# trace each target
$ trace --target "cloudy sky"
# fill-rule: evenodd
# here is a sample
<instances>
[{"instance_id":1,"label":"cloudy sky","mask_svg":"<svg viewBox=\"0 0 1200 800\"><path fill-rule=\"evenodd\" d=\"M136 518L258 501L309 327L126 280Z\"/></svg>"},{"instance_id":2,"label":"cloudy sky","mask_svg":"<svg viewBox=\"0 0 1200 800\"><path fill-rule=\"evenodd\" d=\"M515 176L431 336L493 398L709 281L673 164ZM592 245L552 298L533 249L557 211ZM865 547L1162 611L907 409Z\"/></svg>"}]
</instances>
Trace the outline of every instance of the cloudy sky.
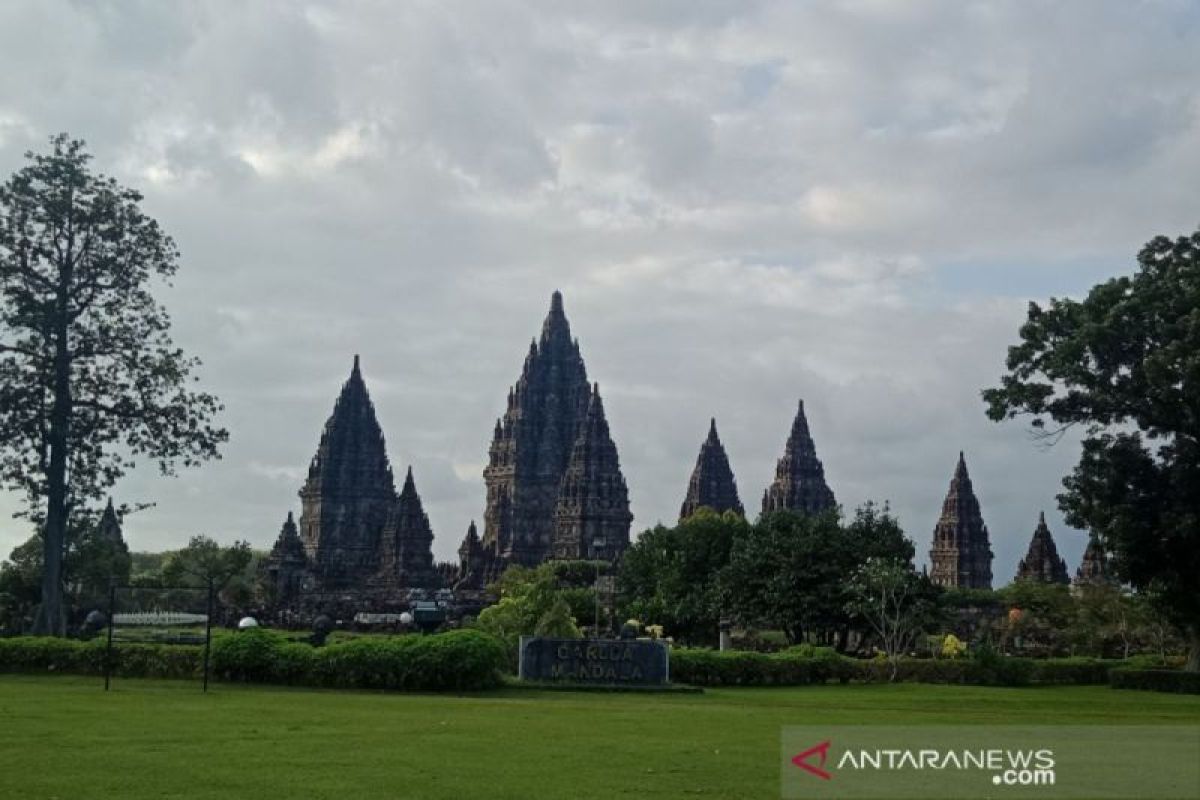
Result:
<instances>
[{"instance_id":1,"label":"cloudy sky","mask_svg":"<svg viewBox=\"0 0 1200 800\"><path fill-rule=\"evenodd\" d=\"M231 438L224 459L171 481L140 470L115 487L118 501L158 503L126 522L134 549L174 548L197 532L269 547L295 495L354 352L360 354L397 473L411 463L436 534L435 553L447 559L485 502L481 474L492 427L556 287L562 290L592 378L600 382L634 506L635 530L674 519L709 418L715 414L747 507L755 510L802 396L830 483L843 506L888 499L924 556L959 448L965 450L993 539L998 584L1009 579L1043 508L1073 571L1085 538L1064 528L1053 498L1077 454L1074 442L1039 450L1022 425L987 422L978 391L996 381L1029 299L1081 294L1101 278L1133 269L1133 254L1153 234L1184 234L1200 223L1200 14L1191 2L982 3L863 0L818 3L676 0L666 2L82 3L35 0L0 4L0 174L20 167L23 153L62 129L88 141L98 168L145 192L144 208L175 236L184 256L176 287L161 292L181 345L204 360L203 382L224 399ZM29 531L0 517L0 552L5 553ZM17 509L17 497L0 495L0 511Z\"/></svg>"}]
</instances>

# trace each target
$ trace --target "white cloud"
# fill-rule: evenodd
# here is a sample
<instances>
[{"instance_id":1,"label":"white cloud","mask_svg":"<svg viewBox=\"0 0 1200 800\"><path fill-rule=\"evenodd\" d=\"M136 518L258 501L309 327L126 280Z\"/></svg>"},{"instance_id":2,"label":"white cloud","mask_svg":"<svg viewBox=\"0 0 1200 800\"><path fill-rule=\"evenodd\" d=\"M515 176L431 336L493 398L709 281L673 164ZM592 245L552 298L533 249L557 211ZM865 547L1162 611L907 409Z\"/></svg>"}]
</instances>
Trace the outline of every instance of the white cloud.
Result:
<instances>
[{"instance_id":1,"label":"white cloud","mask_svg":"<svg viewBox=\"0 0 1200 800\"><path fill-rule=\"evenodd\" d=\"M797 397L803 395L834 490L846 505L888 497L923 552L958 449L965 448L998 552L996 576L1006 579L1074 456L1071 444L1043 454L1015 427L986 422L977 391L997 378L1028 298L1085 288L1121 268L1151 234L1185 232L1197 223L1192 176L1200 172L1200 17L1187 5L1081 2L1039 7L979 2L623 2L569 6L555 2L87 4L29 1L0 7L0 173L19 167L22 152L62 128L89 139L98 166L146 192L145 208L177 238L184 255L177 288L163 293L183 346L204 358L203 380L225 400L232 439L224 459L171 483L139 470L116 487L119 499L158 501L129 522L134 547L176 546L198 531L269 545L289 507L353 353L360 352L398 472L411 463L435 527L437 554L448 558L484 500L480 472L492 426L553 288L562 288L592 377L601 383L640 527L675 514L709 416L716 415L749 509L771 476ZM1 524L0 553L25 537L17 524ZM1054 525L1072 559L1083 545Z\"/></svg>"}]
</instances>

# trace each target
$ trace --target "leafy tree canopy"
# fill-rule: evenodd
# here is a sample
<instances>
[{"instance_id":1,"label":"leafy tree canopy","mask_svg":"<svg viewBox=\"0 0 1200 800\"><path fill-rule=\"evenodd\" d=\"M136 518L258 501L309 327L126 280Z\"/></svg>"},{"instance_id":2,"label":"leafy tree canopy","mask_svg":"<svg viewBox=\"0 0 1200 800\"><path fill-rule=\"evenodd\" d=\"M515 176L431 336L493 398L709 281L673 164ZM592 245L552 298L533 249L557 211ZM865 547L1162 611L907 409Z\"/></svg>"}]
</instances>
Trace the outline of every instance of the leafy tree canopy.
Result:
<instances>
[{"instance_id":1,"label":"leafy tree canopy","mask_svg":"<svg viewBox=\"0 0 1200 800\"><path fill-rule=\"evenodd\" d=\"M139 207L142 195L90 170L85 144L62 133L52 138L49 154L27 153L29 163L0 186L0 486L25 493L28 515L44 525L44 575L37 629L48 634L64 632L62 564L71 517L97 500L143 455L156 463L164 475L215 456L228 434L211 423L220 406L214 396L193 389L196 361L171 343L169 317L150 292L155 280L167 281L176 273L178 253L174 242Z\"/></svg>"},{"instance_id":2,"label":"leafy tree canopy","mask_svg":"<svg viewBox=\"0 0 1200 800\"><path fill-rule=\"evenodd\" d=\"M1192 641L1188 669L1200 670L1200 233L1173 240L1157 236L1138 253L1138 271L1097 284L1082 301L1052 298L1046 308L1031 302L1018 344L1008 349L1007 370L998 387L983 390L988 414L995 421L1027 416L1035 430L1052 443L1075 426L1083 430L1082 455L1072 474L1066 477L1059 501L1069 524L1094 531L1112 555L1116 574L1134 587L1152 593Z\"/></svg>"}]
</instances>

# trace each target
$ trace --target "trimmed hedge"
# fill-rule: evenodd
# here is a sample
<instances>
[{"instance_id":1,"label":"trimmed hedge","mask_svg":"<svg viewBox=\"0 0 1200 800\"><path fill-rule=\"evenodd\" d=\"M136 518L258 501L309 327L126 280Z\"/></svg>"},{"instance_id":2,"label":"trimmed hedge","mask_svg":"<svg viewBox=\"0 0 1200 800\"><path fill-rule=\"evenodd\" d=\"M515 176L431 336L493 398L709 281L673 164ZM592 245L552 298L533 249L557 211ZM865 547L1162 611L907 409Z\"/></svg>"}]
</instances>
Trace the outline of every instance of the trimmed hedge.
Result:
<instances>
[{"instance_id":1,"label":"trimmed hedge","mask_svg":"<svg viewBox=\"0 0 1200 800\"><path fill-rule=\"evenodd\" d=\"M0 672L57 672L88 675L104 675L106 644L102 638L86 642L52 637L16 637L0 639ZM130 644L113 644L113 674L122 677L190 678L199 676L202 669L203 650L199 647L134 643Z\"/></svg>"},{"instance_id":2,"label":"trimmed hedge","mask_svg":"<svg viewBox=\"0 0 1200 800\"><path fill-rule=\"evenodd\" d=\"M1011 686L1068 684L1073 685L1107 685L1112 668L1126 665L1124 661L1083 658L1068 658L1037 660L996 655L979 658L943 659L901 659L895 666L895 678L891 677L894 665L886 662L859 660L839 655L830 648L799 646L779 653L769 654L750 651L719 651L696 649L676 649L671 652L671 680L701 686L739 685L744 686L822 684L830 681L889 682Z\"/></svg>"},{"instance_id":3,"label":"trimmed hedge","mask_svg":"<svg viewBox=\"0 0 1200 800\"><path fill-rule=\"evenodd\" d=\"M404 690L479 690L499 686L506 661L503 647L499 641L479 631L462 630L427 636L365 637L315 649L268 630L256 629L213 642L213 672L221 680L363 689Z\"/></svg>"},{"instance_id":4,"label":"trimmed hedge","mask_svg":"<svg viewBox=\"0 0 1200 800\"><path fill-rule=\"evenodd\" d=\"M1111 684L1115 689L1142 690L1190 694L1200 694L1200 673L1168 669L1133 669L1124 668L1112 670L1109 674Z\"/></svg>"},{"instance_id":5,"label":"trimmed hedge","mask_svg":"<svg viewBox=\"0 0 1200 800\"><path fill-rule=\"evenodd\" d=\"M1049 659L1034 661L1033 682L1039 684L1058 684L1095 685L1108 683L1111 670L1126 663L1120 660L1079 657Z\"/></svg>"},{"instance_id":6,"label":"trimmed hedge","mask_svg":"<svg viewBox=\"0 0 1200 800\"><path fill-rule=\"evenodd\" d=\"M798 685L821 684L834 680L845 683L858 675L857 663L826 648L814 648L810 653L785 651L771 654L748 651L719 651L699 649L673 649L670 654L670 672L672 681L701 686L740 685Z\"/></svg>"},{"instance_id":7,"label":"trimmed hedge","mask_svg":"<svg viewBox=\"0 0 1200 800\"><path fill-rule=\"evenodd\" d=\"M917 659L901 659L897 665L895 681L937 684L954 684L1008 686L1022 686L1031 684L1035 670L1034 662L1030 659L997 656L987 659L974 659L970 658L921 660ZM887 681L891 674L891 664L863 661L868 680Z\"/></svg>"},{"instance_id":8,"label":"trimmed hedge","mask_svg":"<svg viewBox=\"0 0 1200 800\"><path fill-rule=\"evenodd\" d=\"M426 636L366 637L317 649L266 629L255 629L213 639L211 655L212 676L218 680L359 689L457 691L487 689L499 686L506 661L501 643L480 631L464 630ZM47 637L0 638L0 672L55 672L90 675L104 674L105 643L101 638L89 642ZM196 678L202 673L203 648L195 646L143 644L114 644L114 675L123 677Z\"/></svg>"}]
</instances>

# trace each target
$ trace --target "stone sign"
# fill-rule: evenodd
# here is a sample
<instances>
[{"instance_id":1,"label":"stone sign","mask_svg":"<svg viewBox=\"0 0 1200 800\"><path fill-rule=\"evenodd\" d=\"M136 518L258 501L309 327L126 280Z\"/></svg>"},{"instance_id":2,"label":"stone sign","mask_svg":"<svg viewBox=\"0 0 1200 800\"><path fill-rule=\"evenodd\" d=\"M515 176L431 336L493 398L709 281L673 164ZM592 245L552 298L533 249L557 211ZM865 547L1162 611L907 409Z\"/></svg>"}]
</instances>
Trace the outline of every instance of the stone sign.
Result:
<instances>
[{"instance_id":1,"label":"stone sign","mask_svg":"<svg viewBox=\"0 0 1200 800\"><path fill-rule=\"evenodd\" d=\"M528 680L613 685L663 685L669 682L669 657L667 645L661 641L639 640L610 640L558 639L526 636L521 638L519 674L521 679Z\"/></svg>"}]
</instances>

